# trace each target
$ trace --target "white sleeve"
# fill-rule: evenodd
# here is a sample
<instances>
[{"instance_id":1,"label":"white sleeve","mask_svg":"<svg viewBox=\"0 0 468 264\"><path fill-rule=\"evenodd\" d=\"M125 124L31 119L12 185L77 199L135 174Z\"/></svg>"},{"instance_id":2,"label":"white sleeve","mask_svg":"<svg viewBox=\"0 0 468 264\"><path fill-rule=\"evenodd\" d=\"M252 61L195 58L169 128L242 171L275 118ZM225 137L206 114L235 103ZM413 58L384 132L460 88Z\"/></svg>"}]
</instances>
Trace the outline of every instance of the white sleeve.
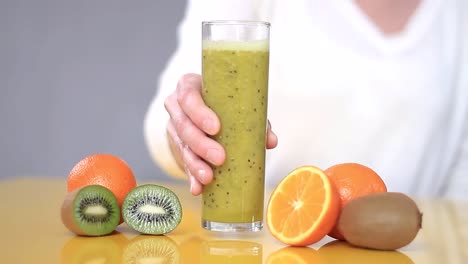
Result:
<instances>
[{"instance_id":1,"label":"white sleeve","mask_svg":"<svg viewBox=\"0 0 468 264\"><path fill-rule=\"evenodd\" d=\"M157 89L156 95L150 105L145 117L144 124L144 133L145 141L152 159L156 162L163 171L172 176L184 178L186 173L180 169L172 155L166 135L166 126L169 116L164 107L164 101L167 96L175 90L179 78L186 73L201 73L201 22L207 20L256 20L256 1L250 0L188 0L184 18L178 27L177 37L178 45L175 52L170 59L159 79Z\"/></svg>"}]
</instances>

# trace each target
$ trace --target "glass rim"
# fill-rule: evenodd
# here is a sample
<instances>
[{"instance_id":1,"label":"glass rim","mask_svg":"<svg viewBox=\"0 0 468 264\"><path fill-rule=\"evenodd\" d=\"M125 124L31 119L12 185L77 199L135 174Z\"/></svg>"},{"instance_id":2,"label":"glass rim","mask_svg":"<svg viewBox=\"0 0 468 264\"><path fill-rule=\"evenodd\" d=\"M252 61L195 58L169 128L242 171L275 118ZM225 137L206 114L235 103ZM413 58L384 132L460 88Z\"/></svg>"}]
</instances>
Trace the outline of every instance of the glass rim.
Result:
<instances>
[{"instance_id":1,"label":"glass rim","mask_svg":"<svg viewBox=\"0 0 468 264\"><path fill-rule=\"evenodd\" d=\"M256 26L265 26L269 27L271 26L270 22L257 20L210 20L206 21L202 21L202 25L233 25L233 26L237 25Z\"/></svg>"}]
</instances>

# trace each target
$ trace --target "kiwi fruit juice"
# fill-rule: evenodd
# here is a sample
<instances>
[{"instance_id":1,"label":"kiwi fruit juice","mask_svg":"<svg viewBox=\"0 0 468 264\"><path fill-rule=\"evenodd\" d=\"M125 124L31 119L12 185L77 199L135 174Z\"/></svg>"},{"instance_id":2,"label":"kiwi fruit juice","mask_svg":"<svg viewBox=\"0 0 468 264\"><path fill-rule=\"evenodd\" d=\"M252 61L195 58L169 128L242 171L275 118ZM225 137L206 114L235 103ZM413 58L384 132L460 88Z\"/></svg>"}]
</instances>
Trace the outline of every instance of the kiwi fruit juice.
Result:
<instances>
[{"instance_id":1,"label":"kiwi fruit juice","mask_svg":"<svg viewBox=\"0 0 468 264\"><path fill-rule=\"evenodd\" d=\"M267 41L231 42L205 40L203 44L202 58L202 68L203 82L202 95L205 102L218 116L221 122L221 131L212 137L226 149L226 159L224 164L218 167L213 167L214 179L209 185L205 186L203 191L202 218L208 221L223 223L251 223L263 220L266 131L267 117L268 70L269 64L269 47Z\"/></svg>"}]
</instances>

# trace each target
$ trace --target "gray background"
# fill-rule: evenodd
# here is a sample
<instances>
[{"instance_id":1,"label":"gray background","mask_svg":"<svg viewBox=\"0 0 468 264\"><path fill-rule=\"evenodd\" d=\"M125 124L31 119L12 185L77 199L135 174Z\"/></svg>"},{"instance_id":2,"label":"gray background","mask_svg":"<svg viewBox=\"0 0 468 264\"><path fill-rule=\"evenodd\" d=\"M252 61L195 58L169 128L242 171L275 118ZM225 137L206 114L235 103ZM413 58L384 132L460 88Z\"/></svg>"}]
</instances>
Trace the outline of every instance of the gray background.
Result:
<instances>
[{"instance_id":1,"label":"gray background","mask_svg":"<svg viewBox=\"0 0 468 264\"><path fill-rule=\"evenodd\" d=\"M66 177L75 163L88 154L105 152L120 156L130 164L138 179L166 178L151 160L143 139L143 119L148 106L155 92L158 76L176 45L176 26L184 14L185 0L28 0L0 0L0 179L27 176Z\"/></svg>"}]
</instances>

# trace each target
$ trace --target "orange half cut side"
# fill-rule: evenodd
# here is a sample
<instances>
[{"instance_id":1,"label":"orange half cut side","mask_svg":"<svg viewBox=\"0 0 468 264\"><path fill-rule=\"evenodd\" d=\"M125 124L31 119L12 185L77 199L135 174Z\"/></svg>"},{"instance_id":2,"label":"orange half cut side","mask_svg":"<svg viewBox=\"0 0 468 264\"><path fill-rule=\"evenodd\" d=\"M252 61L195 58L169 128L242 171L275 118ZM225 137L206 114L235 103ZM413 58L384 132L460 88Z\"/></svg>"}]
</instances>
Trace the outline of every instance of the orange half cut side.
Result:
<instances>
[{"instance_id":1,"label":"orange half cut side","mask_svg":"<svg viewBox=\"0 0 468 264\"><path fill-rule=\"evenodd\" d=\"M317 242L327 235L335 224L339 215L340 205L340 200L337 191L324 172L319 168L312 166L303 166L297 168L288 174L279 184L272 193L267 207L267 226L273 236L283 243L294 246L306 246Z\"/></svg>"}]
</instances>

